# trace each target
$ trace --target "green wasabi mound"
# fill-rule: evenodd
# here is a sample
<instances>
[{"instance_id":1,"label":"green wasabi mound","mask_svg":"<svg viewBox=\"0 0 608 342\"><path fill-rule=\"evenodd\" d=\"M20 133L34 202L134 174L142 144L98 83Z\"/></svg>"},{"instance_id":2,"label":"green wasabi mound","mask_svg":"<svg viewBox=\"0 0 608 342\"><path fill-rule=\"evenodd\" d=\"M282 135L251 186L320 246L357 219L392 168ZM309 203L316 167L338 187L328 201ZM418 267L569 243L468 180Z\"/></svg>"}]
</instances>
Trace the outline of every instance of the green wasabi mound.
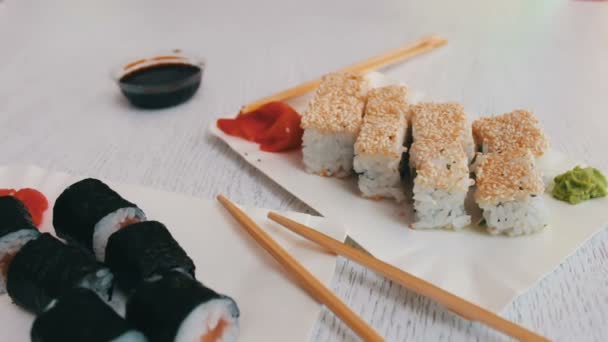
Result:
<instances>
[{"instance_id":1,"label":"green wasabi mound","mask_svg":"<svg viewBox=\"0 0 608 342\"><path fill-rule=\"evenodd\" d=\"M577 204L583 201L599 197L605 197L608 193L608 181L604 175L598 170L591 167L583 168L576 166L575 168L554 178L554 187L551 194L557 199L573 204Z\"/></svg>"}]
</instances>

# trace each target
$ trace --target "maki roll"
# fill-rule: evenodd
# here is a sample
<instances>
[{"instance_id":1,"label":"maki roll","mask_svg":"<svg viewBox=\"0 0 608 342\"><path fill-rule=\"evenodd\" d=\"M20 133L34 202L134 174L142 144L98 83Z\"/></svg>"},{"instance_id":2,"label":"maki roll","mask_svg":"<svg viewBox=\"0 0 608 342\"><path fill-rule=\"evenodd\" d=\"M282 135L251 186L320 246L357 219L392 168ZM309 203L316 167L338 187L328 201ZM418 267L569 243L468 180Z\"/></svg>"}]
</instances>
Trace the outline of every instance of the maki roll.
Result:
<instances>
[{"instance_id":1,"label":"maki roll","mask_svg":"<svg viewBox=\"0 0 608 342\"><path fill-rule=\"evenodd\" d=\"M393 198L400 202L405 199L400 169L401 160L407 149L405 145L407 141L407 123L408 105L406 100L407 88L403 86L393 85L370 90L365 108L365 114L361 131L355 143L354 169L359 176L358 187L365 198Z\"/></svg>"},{"instance_id":2,"label":"maki roll","mask_svg":"<svg viewBox=\"0 0 608 342\"><path fill-rule=\"evenodd\" d=\"M146 337L140 332L134 329L121 317L92 291L81 288L70 289L66 294L56 301L46 310L37 316L32 326L30 334L32 342L64 342L75 341L98 342L147 342Z\"/></svg>"},{"instance_id":3,"label":"maki roll","mask_svg":"<svg viewBox=\"0 0 608 342\"><path fill-rule=\"evenodd\" d=\"M476 179L477 187L475 191L475 201L483 211L483 217L488 231L492 234L504 234L509 236L524 235L538 231L547 226L548 220L548 213L542 196L545 189L540 172L535 167L534 153L528 149L519 149L481 155L476 160Z\"/></svg>"},{"instance_id":4,"label":"maki roll","mask_svg":"<svg viewBox=\"0 0 608 342\"><path fill-rule=\"evenodd\" d=\"M120 288L128 293L143 281L152 279L175 269L194 278L195 264L162 223L155 221L148 221L133 224L126 229L122 229L111 235L108 242L106 252L106 263L115 275Z\"/></svg>"},{"instance_id":5,"label":"maki roll","mask_svg":"<svg viewBox=\"0 0 608 342\"><path fill-rule=\"evenodd\" d=\"M95 254L96 258L102 263L105 259L105 248L109 236L116 231L130 224L146 220L144 212L134 204L126 200L104 183L96 179L89 178L80 181L70 186L57 198L53 211L53 224L58 235L70 242L76 242Z\"/></svg>"},{"instance_id":6,"label":"maki roll","mask_svg":"<svg viewBox=\"0 0 608 342\"><path fill-rule=\"evenodd\" d=\"M451 143L426 139L414 141L410 149L410 157L409 162L412 169L413 179L413 193L415 216L414 229L446 228L458 230L469 224L471 220L465 209L465 201L469 187L475 182L469 178L469 170L467 157L460 143L456 141Z\"/></svg>"},{"instance_id":7,"label":"maki roll","mask_svg":"<svg viewBox=\"0 0 608 342\"><path fill-rule=\"evenodd\" d=\"M473 124L473 135L483 154L478 157L474 166L476 176L477 188L475 192L475 201L483 211L484 223L491 234L505 234L509 236L529 234L540 230L548 225L548 213L542 196L545 190L542 175L536 167L536 161L543 157L550 144L540 127L538 119L530 112L525 110L516 110L511 112L497 116L478 119Z\"/></svg>"},{"instance_id":8,"label":"maki roll","mask_svg":"<svg viewBox=\"0 0 608 342\"><path fill-rule=\"evenodd\" d=\"M302 144L303 160L307 172L325 176L345 177L350 175L353 170L354 144L361 127L368 85L368 81L363 75L348 73L332 73L323 77L321 83L302 118L301 127L304 131Z\"/></svg>"},{"instance_id":9,"label":"maki roll","mask_svg":"<svg viewBox=\"0 0 608 342\"><path fill-rule=\"evenodd\" d=\"M203 285L199 282L180 272L170 272L157 281L143 283L128 300L126 311L126 319L149 337L151 342L189 342L193 341L208 342L222 341L226 342L238 340L238 326L239 310L234 300L226 296L219 294Z\"/></svg>"},{"instance_id":10,"label":"maki roll","mask_svg":"<svg viewBox=\"0 0 608 342\"><path fill-rule=\"evenodd\" d=\"M7 291L15 303L32 312L38 313L45 309L52 300L60 297L69 290L76 287L83 287L91 289L104 299L109 299L111 295L113 276L110 270L95 260L92 255L75 246L67 245L48 233L44 233L38 238L27 243L14 257L9 267L7 275Z\"/></svg>"},{"instance_id":11,"label":"maki roll","mask_svg":"<svg viewBox=\"0 0 608 342\"><path fill-rule=\"evenodd\" d=\"M470 126L463 108L459 103L422 103L411 107L410 115L411 121L413 142L409 150L409 164L413 181L413 193L415 216L415 221L413 225L414 229L432 229L436 228L461 229L470 223L470 217L465 210L465 201L469 187L475 182L469 177L469 162L474 158L474 145Z\"/></svg>"},{"instance_id":12,"label":"maki roll","mask_svg":"<svg viewBox=\"0 0 608 342\"><path fill-rule=\"evenodd\" d=\"M38 237L40 233L33 224L30 214L22 202L14 197L10 196L0 197L0 294L6 293L6 279L8 268L14 256L27 242Z\"/></svg>"}]
</instances>

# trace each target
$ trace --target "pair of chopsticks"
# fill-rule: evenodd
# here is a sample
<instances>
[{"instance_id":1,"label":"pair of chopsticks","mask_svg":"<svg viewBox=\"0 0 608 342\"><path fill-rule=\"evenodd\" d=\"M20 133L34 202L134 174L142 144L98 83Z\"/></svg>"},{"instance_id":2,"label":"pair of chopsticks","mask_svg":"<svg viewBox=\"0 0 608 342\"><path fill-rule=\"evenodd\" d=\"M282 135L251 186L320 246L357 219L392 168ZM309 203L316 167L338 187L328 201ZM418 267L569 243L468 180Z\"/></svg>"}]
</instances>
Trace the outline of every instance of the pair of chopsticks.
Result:
<instances>
[{"instance_id":1,"label":"pair of chopsticks","mask_svg":"<svg viewBox=\"0 0 608 342\"><path fill-rule=\"evenodd\" d=\"M379 334L357 315L342 301L284 249L250 218L233 203L222 195L218 195L217 199L232 215L243 227L248 233L255 240L283 266L292 273L298 281L311 296L331 310L337 316L365 341L378 342L385 341Z\"/></svg>"},{"instance_id":2,"label":"pair of chopsticks","mask_svg":"<svg viewBox=\"0 0 608 342\"><path fill-rule=\"evenodd\" d=\"M419 40L415 42L384 53L361 62L349 66L337 71L339 72L349 72L366 73L409 58L416 56L447 44L447 40L438 36L433 35ZM281 101L295 97L311 91L317 88L321 82L321 78L318 78L261 99L243 106L240 111L243 113L252 111L269 102L274 101Z\"/></svg>"},{"instance_id":3,"label":"pair of chopsticks","mask_svg":"<svg viewBox=\"0 0 608 342\"><path fill-rule=\"evenodd\" d=\"M529 330L444 290L432 284L362 252L311 228L273 212L270 212L267 217L295 233L318 244L335 254L343 256L368 268L405 287L438 303L443 305L453 312L467 319L483 323L514 338L524 341L549 341L549 340ZM281 264L291 272L311 295L331 310L365 341L383 341L383 338L351 310L337 297L266 233L250 218L233 203L226 198L220 195L218 199L252 237Z\"/></svg>"}]
</instances>

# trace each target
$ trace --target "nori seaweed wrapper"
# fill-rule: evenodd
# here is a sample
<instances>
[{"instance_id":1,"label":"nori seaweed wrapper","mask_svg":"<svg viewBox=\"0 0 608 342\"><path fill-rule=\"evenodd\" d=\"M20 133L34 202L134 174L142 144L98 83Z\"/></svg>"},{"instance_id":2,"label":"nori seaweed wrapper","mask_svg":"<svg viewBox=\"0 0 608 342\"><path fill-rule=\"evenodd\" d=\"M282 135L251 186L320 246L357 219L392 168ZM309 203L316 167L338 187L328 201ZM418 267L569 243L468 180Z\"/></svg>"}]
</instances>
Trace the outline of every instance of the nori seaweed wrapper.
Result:
<instances>
[{"instance_id":1,"label":"nori seaweed wrapper","mask_svg":"<svg viewBox=\"0 0 608 342\"><path fill-rule=\"evenodd\" d=\"M126 315L127 320L146 335L153 342L164 342L173 341L181 324L197 306L214 299L231 299L206 287L199 282L180 272L170 272L159 280L152 282L146 282L139 286L127 302ZM231 314L235 317L239 316L238 308L235 303L234 310Z\"/></svg>"},{"instance_id":2,"label":"nori seaweed wrapper","mask_svg":"<svg viewBox=\"0 0 608 342\"><path fill-rule=\"evenodd\" d=\"M7 292L16 304L32 312L37 313L41 312L52 300L60 297L69 290L80 285L84 277L105 268L102 264L96 261L93 256L74 246L67 245L48 233L44 233L40 237L25 244L14 257L8 269L7 278Z\"/></svg>"},{"instance_id":3,"label":"nori seaweed wrapper","mask_svg":"<svg viewBox=\"0 0 608 342\"><path fill-rule=\"evenodd\" d=\"M64 190L60 196L56 200L53 210L53 224L58 235L63 238L71 242L75 241L91 251L93 251L92 241L95 225L104 217L122 208L137 207L136 205L126 200L104 183L96 179L88 178L75 183Z\"/></svg>"},{"instance_id":4,"label":"nori seaweed wrapper","mask_svg":"<svg viewBox=\"0 0 608 342\"><path fill-rule=\"evenodd\" d=\"M399 165L399 169L400 177L401 181L406 181L410 179L409 159L409 155L407 152L403 152L401 158Z\"/></svg>"},{"instance_id":5,"label":"nori seaweed wrapper","mask_svg":"<svg viewBox=\"0 0 608 342\"><path fill-rule=\"evenodd\" d=\"M194 278L195 264L162 223L155 221L146 221L133 224L121 229L110 236L107 244L105 262L115 275L119 286L127 293L131 291L143 281L153 276L158 275L177 269L188 273Z\"/></svg>"},{"instance_id":6,"label":"nori seaweed wrapper","mask_svg":"<svg viewBox=\"0 0 608 342\"><path fill-rule=\"evenodd\" d=\"M13 196L2 196L0 199L0 238L16 231L24 229L30 229L37 230L37 228L33 225L31 216L28 210L22 202Z\"/></svg>"},{"instance_id":7,"label":"nori seaweed wrapper","mask_svg":"<svg viewBox=\"0 0 608 342\"><path fill-rule=\"evenodd\" d=\"M118 337L127 331L132 330L131 326L110 307L105 303L91 290L80 288L76 288L69 291L63 296L50 308L38 316L33 323L30 333L32 342L65 342L69 341L106 342Z\"/></svg>"}]
</instances>

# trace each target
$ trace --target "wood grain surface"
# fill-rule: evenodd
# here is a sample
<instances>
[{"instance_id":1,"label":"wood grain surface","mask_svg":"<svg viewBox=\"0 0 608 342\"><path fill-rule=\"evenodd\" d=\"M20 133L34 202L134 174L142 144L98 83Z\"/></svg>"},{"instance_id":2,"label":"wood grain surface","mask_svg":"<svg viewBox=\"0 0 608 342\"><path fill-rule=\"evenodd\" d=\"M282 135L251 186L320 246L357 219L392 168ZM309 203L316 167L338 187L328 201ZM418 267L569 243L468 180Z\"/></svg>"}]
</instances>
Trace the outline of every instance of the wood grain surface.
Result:
<instances>
[{"instance_id":1,"label":"wood grain surface","mask_svg":"<svg viewBox=\"0 0 608 342\"><path fill-rule=\"evenodd\" d=\"M447 47L387 70L387 74L427 93L434 99L461 101L472 117L525 108L535 111L556 149L608 171L605 134L608 121L608 3L576 1L420 1L310 0L305 2L270 0L248 1L168 1L154 0L58 1L4 0L0 5L0 164L35 164L45 168L142 185L209 198L221 192L239 203L280 210L313 211L248 165L205 131L208 123L216 117L236 112L243 104L434 32L450 39ZM608 234L604 231L587 243L554 272L500 313L504 316L558 341L608 341ZM480 325L468 323L436 305L352 263L339 259L332 288L390 341L503 341L505 337ZM173 109L148 112L129 108L110 76L112 69L133 58L178 47L207 58L203 89L188 103ZM350 341L356 337L329 313L323 313L313 330L310 341Z\"/></svg>"}]
</instances>

